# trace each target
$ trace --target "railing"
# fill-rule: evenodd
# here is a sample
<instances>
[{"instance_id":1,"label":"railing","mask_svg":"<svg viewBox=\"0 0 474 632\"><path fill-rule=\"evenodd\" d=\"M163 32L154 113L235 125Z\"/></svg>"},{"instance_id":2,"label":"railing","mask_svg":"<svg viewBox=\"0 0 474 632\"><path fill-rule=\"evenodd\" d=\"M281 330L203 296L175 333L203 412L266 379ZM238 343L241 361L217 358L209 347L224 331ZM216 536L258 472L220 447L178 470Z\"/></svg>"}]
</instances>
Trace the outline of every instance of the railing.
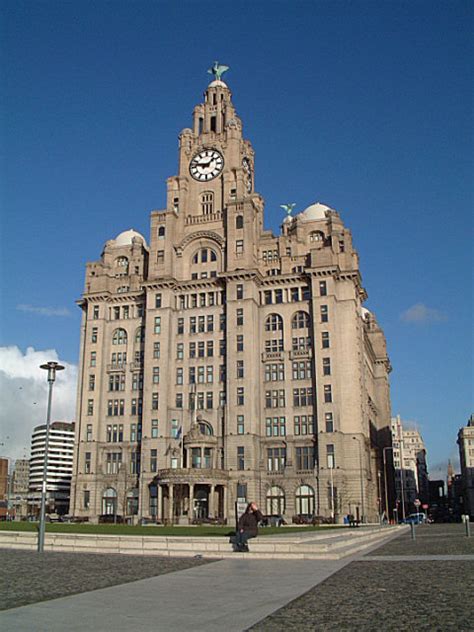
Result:
<instances>
[{"instance_id":1,"label":"railing","mask_svg":"<svg viewBox=\"0 0 474 632\"><path fill-rule=\"evenodd\" d=\"M292 350L290 352L290 359L303 358L312 356L312 350L309 348L304 348L306 349L302 349Z\"/></svg>"},{"instance_id":2,"label":"railing","mask_svg":"<svg viewBox=\"0 0 474 632\"><path fill-rule=\"evenodd\" d=\"M282 351L275 351L273 352L263 352L262 355L262 361L275 360L282 360L284 356L284 352Z\"/></svg>"},{"instance_id":3,"label":"railing","mask_svg":"<svg viewBox=\"0 0 474 632\"><path fill-rule=\"evenodd\" d=\"M127 365L126 361L121 363L119 363L107 364L107 371L124 371Z\"/></svg>"},{"instance_id":4,"label":"railing","mask_svg":"<svg viewBox=\"0 0 474 632\"><path fill-rule=\"evenodd\" d=\"M209 213L209 214L193 216L189 215L185 218L185 225L190 225L201 224L210 222L219 221L222 219L222 212L217 212L215 213Z\"/></svg>"}]
</instances>

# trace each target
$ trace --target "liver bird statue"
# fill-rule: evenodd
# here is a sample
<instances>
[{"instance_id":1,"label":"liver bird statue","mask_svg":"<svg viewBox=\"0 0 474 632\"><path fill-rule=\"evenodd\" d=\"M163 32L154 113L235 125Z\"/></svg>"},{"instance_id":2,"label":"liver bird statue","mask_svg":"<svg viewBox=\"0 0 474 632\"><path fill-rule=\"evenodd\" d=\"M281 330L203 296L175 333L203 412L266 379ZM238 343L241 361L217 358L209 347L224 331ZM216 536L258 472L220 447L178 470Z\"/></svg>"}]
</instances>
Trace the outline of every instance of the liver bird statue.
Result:
<instances>
[{"instance_id":1,"label":"liver bird statue","mask_svg":"<svg viewBox=\"0 0 474 632\"><path fill-rule=\"evenodd\" d=\"M290 204L283 204L279 206L283 209L284 209L288 216L289 217L290 217L294 207L296 206L296 203L292 203Z\"/></svg>"},{"instance_id":2,"label":"liver bird statue","mask_svg":"<svg viewBox=\"0 0 474 632\"><path fill-rule=\"evenodd\" d=\"M228 70L229 70L229 67L224 65L220 65L218 61L215 61L213 66L207 71L210 74L214 75L215 79L219 81L220 81L223 74Z\"/></svg>"}]
</instances>

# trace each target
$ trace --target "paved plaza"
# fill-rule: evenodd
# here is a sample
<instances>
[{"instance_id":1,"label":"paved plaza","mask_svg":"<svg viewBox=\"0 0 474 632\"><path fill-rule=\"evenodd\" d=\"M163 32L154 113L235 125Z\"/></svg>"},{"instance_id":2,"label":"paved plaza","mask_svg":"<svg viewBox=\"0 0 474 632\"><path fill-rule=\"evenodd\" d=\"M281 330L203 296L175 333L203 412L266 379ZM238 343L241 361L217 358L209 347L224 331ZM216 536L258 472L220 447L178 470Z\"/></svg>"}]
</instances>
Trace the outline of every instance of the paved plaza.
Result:
<instances>
[{"instance_id":1,"label":"paved plaza","mask_svg":"<svg viewBox=\"0 0 474 632\"><path fill-rule=\"evenodd\" d=\"M465 538L463 524L419 526L414 542L407 531L395 539L366 553L339 560L253 560L251 553L246 559L207 560L203 558L170 558L124 555L46 553L41 556L34 552L3 549L0 554L2 560L0 628L11 631L55 632L94 629L99 631L206 630L244 631L307 630L442 630L473 631L474 619L472 588L474 584L474 538Z\"/></svg>"}]
</instances>

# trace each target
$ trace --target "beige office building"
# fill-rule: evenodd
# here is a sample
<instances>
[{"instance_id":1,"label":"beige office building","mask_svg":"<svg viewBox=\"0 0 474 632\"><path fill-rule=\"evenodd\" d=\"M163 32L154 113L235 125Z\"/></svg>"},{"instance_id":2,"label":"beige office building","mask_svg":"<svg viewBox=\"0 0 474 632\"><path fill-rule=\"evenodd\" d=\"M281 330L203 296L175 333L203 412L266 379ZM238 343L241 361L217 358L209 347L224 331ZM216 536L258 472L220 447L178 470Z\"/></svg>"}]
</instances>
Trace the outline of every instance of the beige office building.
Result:
<instances>
[{"instance_id":1,"label":"beige office building","mask_svg":"<svg viewBox=\"0 0 474 632\"><path fill-rule=\"evenodd\" d=\"M459 449L461 473L461 480L463 504L463 510L465 514L470 515L471 519L474 519L474 414L471 414L466 426L462 427L459 431L457 441Z\"/></svg>"},{"instance_id":2,"label":"beige office building","mask_svg":"<svg viewBox=\"0 0 474 632\"><path fill-rule=\"evenodd\" d=\"M252 145L242 136L242 123L235 111L228 85L216 77L205 90L204 102L194 108L192 126L179 134L178 173L167 180L167 209L152 211L149 243L134 230L127 230L105 244L100 260L87 264L84 294L79 302L83 312L72 504L73 514L95 520L103 514L181 523L210 518L233 520L235 499L256 500L266 514L283 514L289 523L295 515L317 515L340 520L347 513L377 521L383 484L381 449L390 443L389 363L384 335L373 315L362 306L367 297L361 278L358 255L339 213L318 202L283 219L280 236L264 229L264 200L254 187L256 162Z\"/></svg>"}]
</instances>

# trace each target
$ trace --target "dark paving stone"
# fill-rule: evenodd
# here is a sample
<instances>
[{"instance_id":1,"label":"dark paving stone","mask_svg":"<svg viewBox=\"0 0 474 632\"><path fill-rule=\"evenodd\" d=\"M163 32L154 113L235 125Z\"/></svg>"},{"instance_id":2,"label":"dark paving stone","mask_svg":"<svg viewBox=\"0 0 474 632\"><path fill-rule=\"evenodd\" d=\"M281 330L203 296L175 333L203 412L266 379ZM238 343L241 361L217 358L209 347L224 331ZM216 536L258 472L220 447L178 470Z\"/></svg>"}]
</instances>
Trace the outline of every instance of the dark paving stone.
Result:
<instances>
[{"instance_id":1,"label":"dark paving stone","mask_svg":"<svg viewBox=\"0 0 474 632\"><path fill-rule=\"evenodd\" d=\"M36 552L0 549L0 610L2 610L42 601L130 582L182 570L210 562L208 560L189 558L176 558L111 554L65 553L47 552L40 554Z\"/></svg>"},{"instance_id":2,"label":"dark paving stone","mask_svg":"<svg viewBox=\"0 0 474 632\"><path fill-rule=\"evenodd\" d=\"M372 553L377 556L384 555L388 556L393 555L451 555L474 554L474 532L472 538L467 538L465 534L465 527L461 524L434 524L430 525L421 525L415 528L415 535L416 539L412 541L410 531L382 546Z\"/></svg>"},{"instance_id":3,"label":"dark paving stone","mask_svg":"<svg viewBox=\"0 0 474 632\"><path fill-rule=\"evenodd\" d=\"M414 630L472 632L474 623L474 610L472 592L474 577L474 562L455 561L451 562L398 562L387 560L387 562L354 562L288 605L249 629L256 632L295 631L347 631Z\"/></svg>"}]
</instances>

